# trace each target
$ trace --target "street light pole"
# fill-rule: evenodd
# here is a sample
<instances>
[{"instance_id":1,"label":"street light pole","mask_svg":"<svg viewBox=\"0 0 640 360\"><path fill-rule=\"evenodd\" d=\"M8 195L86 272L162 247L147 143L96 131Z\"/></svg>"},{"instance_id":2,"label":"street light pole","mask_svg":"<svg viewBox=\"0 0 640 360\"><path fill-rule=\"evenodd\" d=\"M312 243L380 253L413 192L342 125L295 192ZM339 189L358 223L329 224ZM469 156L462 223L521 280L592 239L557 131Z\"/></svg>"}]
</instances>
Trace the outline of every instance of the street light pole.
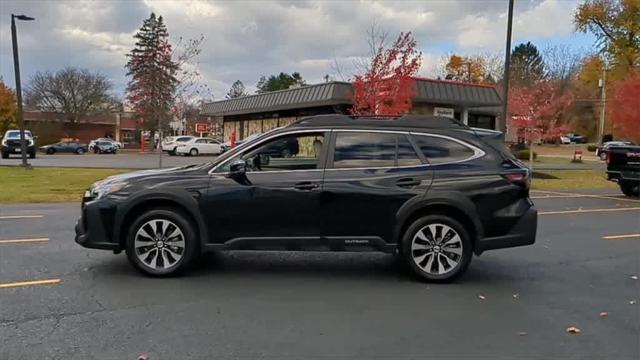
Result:
<instances>
[{"instance_id":1,"label":"street light pole","mask_svg":"<svg viewBox=\"0 0 640 360\"><path fill-rule=\"evenodd\" d=\"M512 27L514 0L509 0L509 4L507 28L507 36L505 50L505 62L504 66L503 87L503 98L502 121L499 125L499 130L506 133L506 126L507 120L509 83L510 71L510 57L511 49Z\"/></svg>"},{"instance_id":2,"label":"street light pole","mask_svg":"<svg viewBox=\"0 0 640 360\"><path fill-rule=\"evenodd\" d=\"M602 142L603 140L605 126L606 106L606 74L607 70L605 64L602 71L602 77L599 82L599 85L601 89L601 110L598 129L598 142Z\"/></svg>"},{"instance_id":3,"label":"street light pole","mask_svg":"<svg viewBox=\"0 0 640 360\"><path fill-rule=\"evenodd\" d=\"M23 167L29 167L27 160L27 149L26 144L23 114L23 107L21 85L19 64L19 60L17 40L17 34L15 22L15 19L26 21L30 20L34 20L34 18L23 15L17 15L11 14L11 27L12 41L14 65L16 90L17 106L17 111L16 116L19 127L20 133L21 154Z\"/></svg>"}]
</instances>

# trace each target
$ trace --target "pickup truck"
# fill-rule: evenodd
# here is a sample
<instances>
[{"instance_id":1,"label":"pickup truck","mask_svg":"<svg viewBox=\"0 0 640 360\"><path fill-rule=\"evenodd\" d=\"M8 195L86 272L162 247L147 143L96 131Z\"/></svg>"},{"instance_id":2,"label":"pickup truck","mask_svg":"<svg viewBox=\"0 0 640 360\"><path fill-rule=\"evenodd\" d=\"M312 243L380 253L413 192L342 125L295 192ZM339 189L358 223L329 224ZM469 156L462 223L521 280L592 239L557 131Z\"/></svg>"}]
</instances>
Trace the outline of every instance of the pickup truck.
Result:
<instances>
[{"instance_id":1,"label":"pickup truck","mask_svg":"<svg viewBox=\"0 0 640 360\"><path fill-rule=\"evenodd\" d=\"M628 145L626 146L614 146L609 148L606 159L607 165L607 176L608 180L617 182L622 192L626 195L632 197L640 197L640 146Z\"/></svg>"}]
</instances>

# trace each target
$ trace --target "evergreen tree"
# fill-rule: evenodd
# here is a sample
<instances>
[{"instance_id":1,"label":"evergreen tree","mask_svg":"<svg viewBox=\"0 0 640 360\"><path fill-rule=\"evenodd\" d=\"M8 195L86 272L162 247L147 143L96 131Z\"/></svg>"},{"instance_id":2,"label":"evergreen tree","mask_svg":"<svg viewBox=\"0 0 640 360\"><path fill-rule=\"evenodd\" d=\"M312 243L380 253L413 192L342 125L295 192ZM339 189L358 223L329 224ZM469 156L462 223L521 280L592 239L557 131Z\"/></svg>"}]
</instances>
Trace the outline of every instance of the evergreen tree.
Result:
<instances>
[{"instance_id":1,"label":"evergreen tree","mask_svg":"<svg viewBox=\"0 0 640 360\"><path fill-rule=\"evenodd\" d=\"M545 79L545 66L543 58L535 45L530 42L517 45L514 49L511 56L511 78L515 85L531 85Z\"/></svg>"},{"instance_id":2,"label":"evergreen tree","mask_svg":"<svg viewBox=\"0 0 640 360\"><path fill-rule=\"evenodd\" d=\"M136 41L135 46L128 55L129 60L126 65L127 76L131 76L127 89L127 98L134 110L143 120L145 129L154 131L161 130L165 127L171 119L171 111L174 101L174 96L177 84L176 74L179 68L178 64L172 60L172 50L168 40L168 32L161 16L157 17L153 12L148 19L144 20L143 25L134 37Z\"/></svg>"},{"instance_id":3,"label":"evergreen tree","mask_svg":"<svg viewBox=\"0 0 640 360\"><path fill-rule=\"evenodd\" d=\"M265 76L261 76L256 86L257 88L257 93L263 93L267 92L287 89L293 86L303 86L307 84L298 71L291 74L281 72L279 75L272 75L267 78Z\"/></svg>"},{"instance_id":4,"label":"evergreen tree","mask_svg":"<svg viewBox=\"0 0 640 360\"><path fill-rule=\"evenodd\" d=\"M248 95L246 93L244 84L240 80L236 80L238 81L235 81L230 89L226 95L226 99L231 99L240 97Z\"/></svg>"}]
</instances>

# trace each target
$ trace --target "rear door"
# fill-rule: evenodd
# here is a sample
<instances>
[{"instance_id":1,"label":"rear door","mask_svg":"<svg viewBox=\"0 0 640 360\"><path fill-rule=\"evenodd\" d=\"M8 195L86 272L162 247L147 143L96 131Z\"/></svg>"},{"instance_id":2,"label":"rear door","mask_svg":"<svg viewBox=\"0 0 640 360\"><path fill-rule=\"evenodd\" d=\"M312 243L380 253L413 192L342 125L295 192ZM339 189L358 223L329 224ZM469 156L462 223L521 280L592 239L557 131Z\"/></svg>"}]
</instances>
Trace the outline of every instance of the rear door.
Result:
<instances>
[{"instance_id":1,"label":"rear door","mask_svg":"<svg viewBox=\"0 0 640 360\"><path fill-rule=\"evenodd\" d=\"M429 167L415 149L406 132L351 130L334 130L328 156L321 202L322 232L324 236L329 238L344 239L345 244L357 242L363 245L374 245L381 240L391 242L397 214L400 208L411 199L424 196L433 179Z\"/></svg>"}]
</instances>

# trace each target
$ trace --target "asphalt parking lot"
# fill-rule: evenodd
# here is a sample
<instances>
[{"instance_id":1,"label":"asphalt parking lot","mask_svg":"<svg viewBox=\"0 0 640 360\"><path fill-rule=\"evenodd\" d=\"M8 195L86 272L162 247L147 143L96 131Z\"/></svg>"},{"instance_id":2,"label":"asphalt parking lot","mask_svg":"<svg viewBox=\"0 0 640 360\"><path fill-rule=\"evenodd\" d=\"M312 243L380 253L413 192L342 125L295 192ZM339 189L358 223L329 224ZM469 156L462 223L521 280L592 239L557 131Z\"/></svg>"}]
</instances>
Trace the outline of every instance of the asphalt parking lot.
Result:
<instances>
[{"instance_id":1,"label":"asphalt parking lot","mask_svg":"<svg viewBox=\"0 0 640 360\"><path fill-rule=\"evenodd\" d=\"M583 194L535 191L532 196L540 212L537 242L534 246L488 252L474 259L467 275L454 284L439 285L413 282L390 255L380 254L314 253L222 253L209 255L197 270L182 278L154 279L141 276L129 266L124 255L81 248L73 242L73 226L79 213L79 204L33 205L4 205L0 209L0 359L134 359L143 352L153 359L507 359L640 359L640 242L640 201L622 197L614 191ZM565 332L570 325L580 329L580 335Z\"/></svg>"}]
</instances>

